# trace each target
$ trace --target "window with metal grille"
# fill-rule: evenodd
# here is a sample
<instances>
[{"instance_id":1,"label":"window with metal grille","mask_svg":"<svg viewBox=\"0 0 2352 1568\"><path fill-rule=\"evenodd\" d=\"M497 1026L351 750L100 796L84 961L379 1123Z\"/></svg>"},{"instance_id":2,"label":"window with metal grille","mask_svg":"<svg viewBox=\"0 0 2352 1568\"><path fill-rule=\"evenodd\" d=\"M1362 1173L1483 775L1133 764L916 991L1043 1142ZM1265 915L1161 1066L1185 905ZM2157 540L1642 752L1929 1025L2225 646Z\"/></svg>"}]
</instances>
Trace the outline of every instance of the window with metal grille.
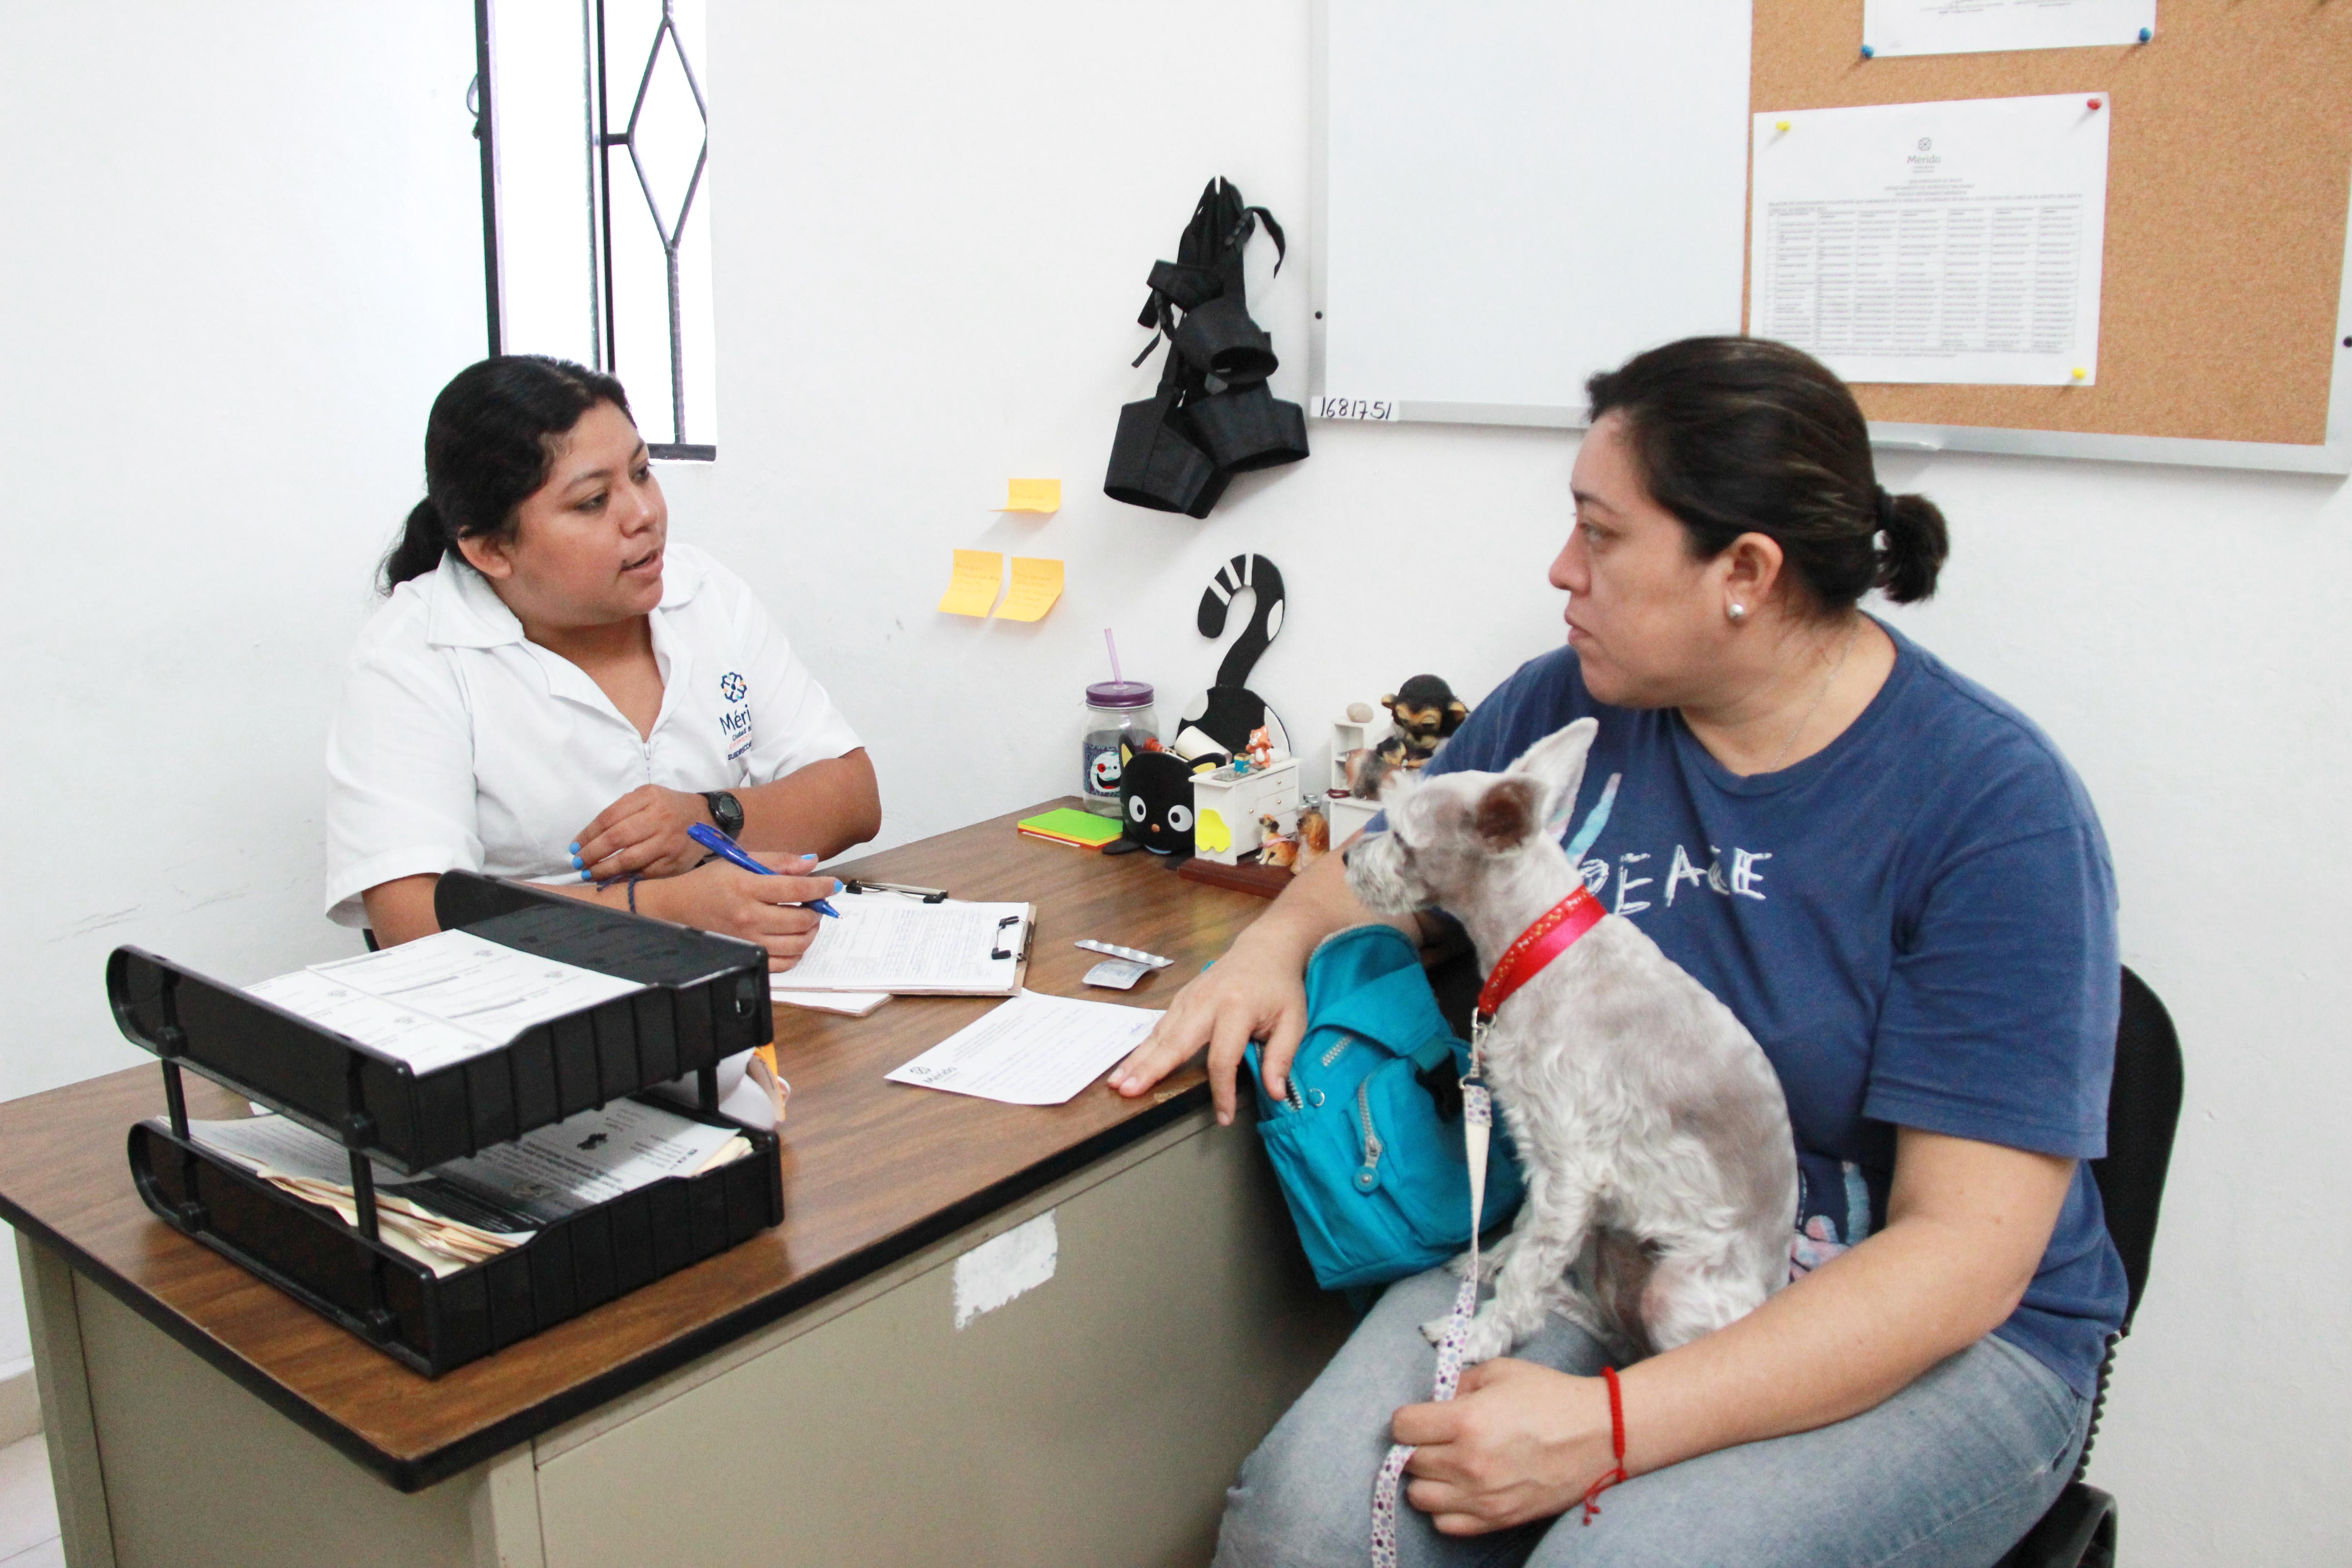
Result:
<instances>
[{"instance_id":1,"label":"window with metal grille","mask_svg":"<svg viewBox=\"0 0 2352 1568\"><path fill-rule=\"evenodd\" d=\"M476 136L480 137L490 352L548 353L592 365L620 377L655 458L709 460L717 457L704 0L477 0Z\"/></svg>"}]
</instances>

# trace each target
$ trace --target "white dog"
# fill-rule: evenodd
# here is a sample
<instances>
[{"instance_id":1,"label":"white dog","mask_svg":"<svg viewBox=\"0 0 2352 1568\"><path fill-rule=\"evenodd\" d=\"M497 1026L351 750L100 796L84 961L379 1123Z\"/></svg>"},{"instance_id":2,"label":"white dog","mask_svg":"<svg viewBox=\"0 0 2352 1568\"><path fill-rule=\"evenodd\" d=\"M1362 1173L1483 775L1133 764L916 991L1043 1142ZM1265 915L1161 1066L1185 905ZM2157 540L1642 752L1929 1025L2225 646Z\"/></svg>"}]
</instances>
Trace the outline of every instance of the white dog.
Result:
<instances>
[{"instance_id":1,"label":"white dog","mask_svg":"<svg viewBox=\"0 0 2352 1568\"><path fill-rule=\"evenodd\" d=\"M1488 1303L1467 1335L1465 1363L1503 1355L1535 1332L1549 1309L1593 1331L1620 1354L1649 1354L1685 1343L1743 1317L1787 1281L1799 1184L1784 1093L1761 1047L1730 1012L1626 918L1607 915L1505 1002L1483 1043L1484 1068L1526 1169L1527 1195ZM1381 792L1391 831L1359 842L1349 856L1349 885L1367 909L1396 914L1440 905L1464 921L1486 973L1529 925L1580 885L1559 837L1574 803L1598 723L1588 717L1535 743L1503 773L1395 774ZM1590 1239L1594 1243L1583 1293L1568 1276Z\"/></svg>"}]
</instances>

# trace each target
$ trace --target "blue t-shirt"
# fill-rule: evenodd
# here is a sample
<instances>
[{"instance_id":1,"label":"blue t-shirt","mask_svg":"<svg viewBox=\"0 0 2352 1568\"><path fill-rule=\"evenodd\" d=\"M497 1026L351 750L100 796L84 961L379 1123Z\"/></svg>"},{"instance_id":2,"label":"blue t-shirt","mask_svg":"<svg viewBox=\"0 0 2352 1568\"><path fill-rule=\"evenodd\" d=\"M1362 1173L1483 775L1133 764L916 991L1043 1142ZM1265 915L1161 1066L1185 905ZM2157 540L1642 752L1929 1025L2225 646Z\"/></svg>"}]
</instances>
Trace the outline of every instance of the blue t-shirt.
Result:
<instances>
[{"instance_id":1,"label":"blue t-shirt","mask_svg":"<svg viewBox=\"0 0 2352 1568\"><path fill-rule=\"evenodd\" d=\"M1615 775L1615 799L1580 865L1589 887L1611 911L1630 918L1733 1012L1760 1042L1783 1083L1798 1147L1801 1190L1791 1262L1801 1274L1885 1224L1898 1125L2084 1161L2101 1155L2120 1000L2115 889L2107 846L2082 784L2048 739L2020 713L1890 627L1897 661L1866 710L1823 751L1778 773L1740 778L1715 761L1675 710L1612 708L1588 695L1572 649L1533 659L1482 703L1429 764L1428 772L1501 771L1536 741L1584 715L1601 722L1571 822L1582 827ZM2086 1394L2126 1301L2126 1282L2087 1164L2078 1164L2046 1254L2019 1308L1997 1331Z\"/></svg>"}]
</instances>

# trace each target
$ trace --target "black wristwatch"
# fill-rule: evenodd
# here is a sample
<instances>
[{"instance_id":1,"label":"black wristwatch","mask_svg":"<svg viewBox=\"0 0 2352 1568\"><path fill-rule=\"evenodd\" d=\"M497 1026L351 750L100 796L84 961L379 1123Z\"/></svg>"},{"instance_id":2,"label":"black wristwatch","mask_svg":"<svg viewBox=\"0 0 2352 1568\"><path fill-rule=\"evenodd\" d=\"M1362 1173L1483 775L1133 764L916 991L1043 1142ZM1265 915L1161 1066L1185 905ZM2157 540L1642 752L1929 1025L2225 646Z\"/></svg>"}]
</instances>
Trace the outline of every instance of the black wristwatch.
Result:
<instances>
[{"instance_id":1,"label":"black wristwatch","mask_svg":"<svg viewBox=\"0 0 2352 1568\"><path fill-rule=\"evenodd\" d=\"M744 815L740 803L733 794L723 791L703 793L703 796L718 828L730 838L740 838L744 824Z\"/></svg>"}]
</instances>

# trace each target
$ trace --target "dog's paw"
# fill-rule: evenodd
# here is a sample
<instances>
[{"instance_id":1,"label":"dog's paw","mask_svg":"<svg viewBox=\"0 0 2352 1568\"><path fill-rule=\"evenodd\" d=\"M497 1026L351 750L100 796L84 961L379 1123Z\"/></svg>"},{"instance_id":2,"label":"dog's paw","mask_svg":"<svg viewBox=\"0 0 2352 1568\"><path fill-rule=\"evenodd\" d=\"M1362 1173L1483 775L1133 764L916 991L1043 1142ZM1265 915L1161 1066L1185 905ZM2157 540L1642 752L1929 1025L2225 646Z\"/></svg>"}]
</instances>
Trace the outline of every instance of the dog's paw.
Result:
<instances>
[{"instance_id":1,"label":"dog's paw","mask_svg":"<svg viewBox=\"0 0 2352 1568\"><path fill-rule=\"evenodd\" d=\"M1506 1237L1494 1247L1484 1249L1478 1256L1479 1282L1482 1286L1493 1283L1510 1253L1513 1237ZM1472 1253L1465 1249L1449 1260L1444 1267L1457 1279L1468 1279L1471 1268Z\"/></svg>"},{"instance_id":2,"label":"dog's paw","mask_svg":"<svg viewBox=\"0 0 2352 1568\"><path fill-rule=\"evenodd\" d=\"M1463 1361L1465 1365L1475 1364L1505 1354L1513 1349L1516 1337L1498 1313L1490 1311L1482 1313L1473 1321L1465 1341Z\"/></svg>"},{"instance_id":3,"label":"dog's paw","mask_svg":"<svg viewBox=\"0 0 2352 1568\"><path fill-rule=\"evenodd\" d=\"M1429 1320L1419 1326L1419 1331L1424 1339L1433 1346L1442 1344L1453 1320L1449 1317Z\"/></svg>"}]
</instances>

